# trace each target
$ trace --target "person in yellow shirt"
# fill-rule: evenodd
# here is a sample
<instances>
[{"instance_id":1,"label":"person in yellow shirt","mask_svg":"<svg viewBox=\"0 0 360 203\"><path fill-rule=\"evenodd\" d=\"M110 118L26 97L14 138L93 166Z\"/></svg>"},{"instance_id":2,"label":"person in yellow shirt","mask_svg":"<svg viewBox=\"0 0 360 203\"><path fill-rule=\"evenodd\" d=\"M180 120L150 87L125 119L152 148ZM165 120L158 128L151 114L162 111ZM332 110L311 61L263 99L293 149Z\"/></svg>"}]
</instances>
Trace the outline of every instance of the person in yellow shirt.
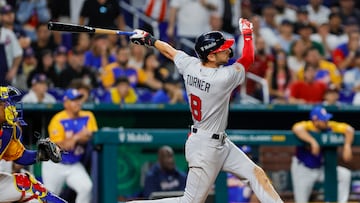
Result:
<instances>
[{"instance_id":1,"label":"person in yellow shirt","mask_svg":"<svg viewBox=\"0 0 360 203\"><path fill-rule=\"evenodd\" d=\"M315 182L321 181L322 182L324 178L323 154L318 142L316 140L311 133L330 132L344 134L344 142L343 146L342 157L345 162L349 162L352 158L352 150L351 146L354 138L354 128L346 123L329 120L334 116L327 112L323 106L314 106L310 113L310 120L297 122L293 125L292 130L299 139L307 143L309 145L297 146L295 155L292 160L291 167L291 173L293 185L295 201L297 203L309 202L310 195ZM349 192L350 194L351 175L351 171L345 167L337 166L338 192L338 203L344 203L348 202Z\"/></svg>"},{"instance_id":2,"label":"person in yellow shirt","mask_svg":"<svg viewBox=\"0 0 360 203\"><path fill-rule=\"evenodd\" d=\"M81 161L85 154L86 150L86 146L90 143L93 133L99 129L94 115L91 111L82 110L83 101L82 100L83 95L76 89L66 89L63 99L63 103L64 109L56 114L52 117L48 126L48 131L50 140L56 143L63 149L67 151L63 156L62 162L56 165L50 162L44 162L42 165L42 174L44 185L56 194L60 194L61 191L65 183L70 188L76 191L76 202L86 203L90 203L92 199L92 187L93 185L90 177Z\"/></svg>"},{"instance_id":3,"label":"person in yellow shirt","mask_svg":"<svg viewBox=\"0 0 360 203\"><path fill-rule=\"evenodd\" d=\"M129 79L126 77L121 77L117 79L116 79L114 87L110 88L104 97L104 98L102 102L116 104L132 104L137 102L138 100L138 96L135 90L130 84Z\"/></svg>"},{"instance_id":4,"label":"person in yellow shirt","mask_svg":"<svg viewBox=\"0 0 360 203\"><path fill-rule=\"evenodd\" d=\"M326 84L334 84L337 88L341 88L342 77L338 69L335 64L322 58L322 57L319 52L316 48L309 48L305 53L305 59L306 63L308 63L318 68L316 76L316 80L320 80L324 82ZM298 72L297 75L297 79L302 80L304 80L304 67L301 67Z\"/></svg>"},{"instance_id":5,"label":"person in yellow shirt","mask_svg":"<svg viewBox=\"0 0 360 203\"><path fill-rule=\"evenodd\" d=\"M116 80L120 77L126 76L129 80L130 83L132 87L136 87L137 84L141 84L145 83L147 79L146 75L143 70L140 69L138 70L134 68L128 66L128 62L130 57L130 51L129 47L118 47L116 51L116 61L105 66L100 70L101 76L100 75L102 85L105 89L109 89L115 85Z\"/></svg>"}]
</instances>

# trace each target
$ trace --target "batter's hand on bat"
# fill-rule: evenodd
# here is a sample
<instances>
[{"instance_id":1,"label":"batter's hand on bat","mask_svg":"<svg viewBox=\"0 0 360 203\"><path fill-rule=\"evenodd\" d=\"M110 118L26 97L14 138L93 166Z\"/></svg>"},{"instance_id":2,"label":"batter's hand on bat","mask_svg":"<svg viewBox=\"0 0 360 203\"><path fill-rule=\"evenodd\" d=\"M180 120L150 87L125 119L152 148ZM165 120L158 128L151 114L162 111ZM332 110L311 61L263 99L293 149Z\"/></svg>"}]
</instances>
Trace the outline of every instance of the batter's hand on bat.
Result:
<instances>
[{"instance_id":1,"label":"batter's hand on bat","mask_svg":"<svg viewBox=\"0 0 360 203\"><path fill-rule=\"evenodd\" d=\"M145 31L138 29L136 29L134 30L135 34L131 35L130 38L131 42L140 45L144 45L150 47L154 46L156 39L149 33Z\"/></svg>"},{"instance_id":2,"label":"batter's hand on bat","mask_svg":"<svg viewBox=\"0 0 360 203\"><path fill-rule=\"evenodd\" d=\"M253 31L253 24L249 21L247 19L241 18L239 20L239 29L242 35L252 35Z\"/></svg>"}]
</instances>

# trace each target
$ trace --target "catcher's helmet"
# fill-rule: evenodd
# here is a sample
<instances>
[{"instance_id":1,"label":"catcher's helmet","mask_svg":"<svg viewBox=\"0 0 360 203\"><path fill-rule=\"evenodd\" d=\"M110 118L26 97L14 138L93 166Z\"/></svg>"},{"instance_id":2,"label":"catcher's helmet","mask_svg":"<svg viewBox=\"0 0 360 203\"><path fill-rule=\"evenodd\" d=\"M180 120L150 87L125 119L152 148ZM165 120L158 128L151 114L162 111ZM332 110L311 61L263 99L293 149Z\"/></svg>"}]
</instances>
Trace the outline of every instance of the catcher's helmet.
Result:
<instances>
[{"instance_id":1,"label":"catcher's helmet","mask_svg":"<svg viewBox=\"0 0 360 203\"><path fill-rule=\"evenodd\" d=\"M0 86L0 102L4 102L5 104L5 118L8 124L11 125L15 125L15 122L17 122L21 125L26 125L25 121L23 120L22 113L22 103L18 102L21 98L22 93L17 88L10 86Z\"/></svg>"},{"instance_id":2,"label":"catcher's helmet","mask_svg":"<svg viewBox=\"0 0 360 203\"><path fill-rule=\"evenodd\" d=\"M196 39L195 46L195 50L199 58L203 61L207 61L207 57L209 54L218 52L223 51L230 48L234 43L234 39L225 39L222 33L218 31L212 31L201 35Z\"/></svg>"}]
</instances>

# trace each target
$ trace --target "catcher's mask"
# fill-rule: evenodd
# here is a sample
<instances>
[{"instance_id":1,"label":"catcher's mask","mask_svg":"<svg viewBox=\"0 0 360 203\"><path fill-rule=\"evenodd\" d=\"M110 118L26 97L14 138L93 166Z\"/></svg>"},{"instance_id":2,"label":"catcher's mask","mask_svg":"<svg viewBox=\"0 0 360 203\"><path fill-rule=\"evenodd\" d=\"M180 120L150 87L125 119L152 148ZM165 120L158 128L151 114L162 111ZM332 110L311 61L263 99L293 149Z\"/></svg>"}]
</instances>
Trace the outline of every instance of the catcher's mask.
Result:
<instances>
[{"instance_id":1,"label":"catcher's mask","mask_svg":"<svg viewBox=\"0 0 360 203\"><path fill-rule=\"evenodd\" d=\"M15 123L19 123L21 125L26 125L26 123L23 119L23 115L22 114L23 112L22 107L22 103L19 102L20 96L23 94L17 88L10 86L0 86L0 101L5 103L5 118L6 122L10 125L15 125Z\"/></svg>"}]
</instances>

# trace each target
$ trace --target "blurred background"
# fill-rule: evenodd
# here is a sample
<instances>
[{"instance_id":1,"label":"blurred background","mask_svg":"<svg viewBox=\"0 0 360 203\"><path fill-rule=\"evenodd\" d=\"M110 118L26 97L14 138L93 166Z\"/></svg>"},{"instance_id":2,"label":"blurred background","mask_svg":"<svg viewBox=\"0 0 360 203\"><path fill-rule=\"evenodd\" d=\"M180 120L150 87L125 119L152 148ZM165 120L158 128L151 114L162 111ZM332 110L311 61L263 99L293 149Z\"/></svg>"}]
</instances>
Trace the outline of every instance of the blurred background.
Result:
<instances>
[{"instance_id":1,"label":"blurred background","mask_svg":"<svg viewBox=\"0 0 360 203\"><path fill-rule=\"evenodd\" d=\"M115 194L117 200L144 198L143 191L147 172L158 160L158 149L165 143L172 147L177 168L186 173L187 165L184 155L184 143L189 126L192 122L182 78L172 63L154 49L131 44L126 36L98 35L87 33L50 32L47 28L48 21L56 21L129 31L138 28L151 32L156 37L191 55L196 56L193 48L196 37L202 33L213 30L222 31L226 37L235 39L233 63L241 54L242 42L238 27L238 17L248 18L254 25L255 62L247 74L245 83L234 90L232 95L228 129L235 130L239 129L254 132L258 130L274 130L274 135L290 130L295 122L309 119L309 112L313 105L322 104L333 114L335 120L348 123L357 131L360 127L357 116L360 111L360 2L352 0L194 0L0 0L0 84L15 86L23 92L23 98L19 98L23 103L24 117L28 125L23 127L24 133L23 142L30 147L35 147L36 139L34 131L47 136L49 122L53 115L63 109L63 98L66 88L76 88L83 94L82 109L94 112L99 129L94 138L89 157L90 162L84 162L94 183L94 202L103 202L107 193L101 189L104 169L103 156L114 156L116 169L110 177L116 177ZM294 202L290 172L291 159L296 145L246 140L235 141L238 146L250 146L251 150L247 152L267 173L284 200ZM353 161L345 163L339 155L337 163L351 169L352 176L350 201L360 202L360 184L359 147L353 146ZM107 154L103 149L105 145L100 137L110 129L115 130L113 143L116 147L116 154ZM208 202L218 202L215 193L226 192L234 185L218 184L209 197ZM312 201L324 201L324 185L316 184L311 196ZM157 130L169 132L169 136L179 128L181 132L168 139L160 133L164 140L157 142ZM39 163L29 169L41 180L41 167ZM306 63L316 67L315 73L309 76L304 69ZM309 84L321 83L323 88L315 89ZM74 199L70 190L65 196L70 202ZM342 150L333 145L331 150ZM223 179L232 179L222 174ZM119 132L125 132L123 138ZM224 198L231 198L229 193Z\"/></svg>"}]
</instances>

